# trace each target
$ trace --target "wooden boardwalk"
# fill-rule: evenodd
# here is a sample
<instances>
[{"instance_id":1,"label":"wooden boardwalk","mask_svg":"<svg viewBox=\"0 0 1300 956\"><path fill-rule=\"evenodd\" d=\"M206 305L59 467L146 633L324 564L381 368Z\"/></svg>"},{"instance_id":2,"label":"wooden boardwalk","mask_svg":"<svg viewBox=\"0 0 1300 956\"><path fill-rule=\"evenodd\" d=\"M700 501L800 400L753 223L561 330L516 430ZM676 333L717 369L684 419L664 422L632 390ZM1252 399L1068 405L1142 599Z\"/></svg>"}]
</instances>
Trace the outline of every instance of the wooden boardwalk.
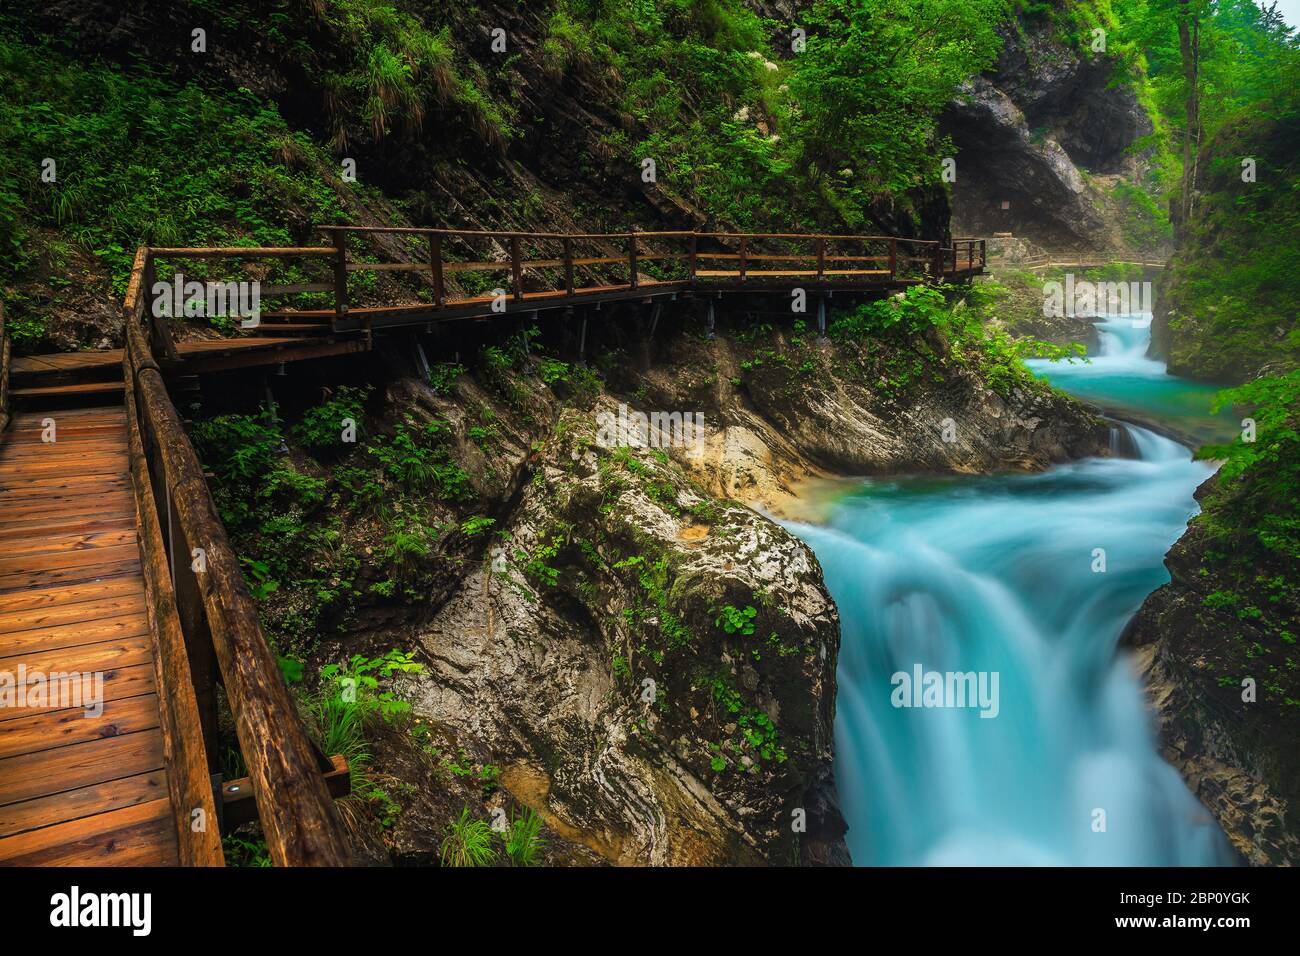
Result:
<instances>
[{"instance_id":1,"label":"wooden boardwalk","mask_svg":"<svg viewBox=\"0 0 1300 956\"><path fill-rule=\"evenodd\" d=\"M29 690L56 672L102 678L102 711L96 715L94 681L62 684L91 692L42 704L0 707L0 865L168 865L177 863L176 834L168 791L152 646L136 532L138 518L128 465L125 409L119 406L17 414L0 444L0 681L8 676L11 694L21 673ZM53 419L55 442L42 441L47 419Z\"/></svg>"},{"instance_id":2,"label":"wooden boardwalk","mask_svg":"<svg viewBox=\"0 0 1300 956\"><path fill-rule=\"evenodd\" d=\"M189 387L194 375L368 350L375 332L443 321L489 319L505 313L690 297L713 299L727 293L787 294L798 287L824 300L839 293L878 296L923 282L965 281L985 267L983 240L930 241L890 237L711 233L527 234L368 227L328 227L332 247L138 249L123 309L126 349L13 357L0 306L0 865L223 865L221 829L257 819L276 865L347 865L354 853L333 797L348 791L347 762L323 753L307 734L283 679L168 386ZM266 286L266 297L333 292L333 309L261 312L262 325L238 337L177 343L171 320L157 321L147 303L159 259L166 260L308 259L330 265L332 281ZM349 307L348 276L369 271L415 272L428 279L427 302ZM348 240L387 232L427 245L427 261L348 262ZM249 777L214 786L217 694L225 700ZM496 273L504 291L448 297L444 274ZM463 255L487 257L446 259L444 243ZM644 273L644 263L658 263L658 276Z\"/></svg>"},{"instance_id":3,"label":"wooden boardwalk","mask_svg":"<svg viewBox=\"0 0 1300 956\"><path fill-rule=\"evenodd\" d=\"M271 334L256 337L204 340L180 343L177 347L182 361L180 372L196 373L262 365L364 351L368 346L360 336L336 337L329 335L329 327L317 323L310 326L316 334L291 336ZM118 376L115 388L120 390L120 370L123 360L123 349L110 349L13 357L11 364L15 397L20 400L42 396L36 383L42 380L104 371ZM67 394L68 386L54 384L52 393ZM267 326L268 333L277 332L289 326Z\"/></svg>"}]
</instances>

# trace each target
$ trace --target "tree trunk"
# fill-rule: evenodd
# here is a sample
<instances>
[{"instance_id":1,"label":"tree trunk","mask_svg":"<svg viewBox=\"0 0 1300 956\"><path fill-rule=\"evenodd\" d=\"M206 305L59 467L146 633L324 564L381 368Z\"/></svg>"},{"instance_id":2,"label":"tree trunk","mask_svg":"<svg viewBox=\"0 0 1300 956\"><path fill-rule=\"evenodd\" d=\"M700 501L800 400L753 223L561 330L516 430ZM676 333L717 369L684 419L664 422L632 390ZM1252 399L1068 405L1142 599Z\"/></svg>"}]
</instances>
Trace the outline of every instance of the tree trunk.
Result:
<instances>
[{"instance_id":1,"label":"tree trunk","mask_svg":"<svg viewBox=\"0 0 1300 956\"><path fill-rule=\"evenodd\" d=\"M1183 228L1190 216L1196 177L1196 145L1199 140L1199 23L1192 7L1192 0L1179 0L1180 10L1178 21L1178 32L1185 87L1185 117L1183 141L1183 169L1178 226Z\"/></svg>"}]
</instances>

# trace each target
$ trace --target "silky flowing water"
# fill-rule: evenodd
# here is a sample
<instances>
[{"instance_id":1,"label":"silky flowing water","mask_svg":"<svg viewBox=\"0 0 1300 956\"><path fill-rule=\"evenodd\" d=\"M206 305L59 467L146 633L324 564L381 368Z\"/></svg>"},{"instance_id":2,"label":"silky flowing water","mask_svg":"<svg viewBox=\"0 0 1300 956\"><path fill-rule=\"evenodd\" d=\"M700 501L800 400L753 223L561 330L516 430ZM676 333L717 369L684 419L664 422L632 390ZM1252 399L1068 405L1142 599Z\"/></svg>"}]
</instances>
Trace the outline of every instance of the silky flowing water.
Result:
<instances>
[{"instance_id":1,"label":"silky flowing water","mask_svg":"<svg viewBox=\"0 0 1300 956\"><path fill-rule=\"evenodd\" d=\"M834 501L825 525L791 525L816 551L842 616L836 725L836 775L853 859L857 864L1208 865L1230 860L1222 833L1173 769L1160 758L1139 682L1116 640L1146 595L1169 579L1161 558L1198 509L1192 492L1211 472L1186 447L1143 427L1116 425L1128 431L1139 458L1092 458L1031 475L870 480ZM1168 376L1163 364L1146 358L1150 316L1117 318L1099 324L1100 352L1088 364L1031 363L1034 371L1082 398L1202 436L1223 432L1228 423L1208 412L1214 389ZM902 694L896 674L997 674L997 708L970 706L894 706L924 703L919 689Z\"/></svg>"}]
</instances>

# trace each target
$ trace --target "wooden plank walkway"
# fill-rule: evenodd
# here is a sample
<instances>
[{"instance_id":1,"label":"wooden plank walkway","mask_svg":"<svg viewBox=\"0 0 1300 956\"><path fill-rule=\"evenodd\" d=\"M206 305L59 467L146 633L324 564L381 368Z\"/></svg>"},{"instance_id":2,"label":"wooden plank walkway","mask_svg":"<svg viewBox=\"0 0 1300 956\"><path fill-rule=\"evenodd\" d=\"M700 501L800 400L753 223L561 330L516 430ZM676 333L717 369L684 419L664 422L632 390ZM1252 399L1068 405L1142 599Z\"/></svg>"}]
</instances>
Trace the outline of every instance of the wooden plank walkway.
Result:
<instances>
[{"instance_id":1,"label":"wooden plank walkway","mask_svg":"<svg viewBox=\"0 0 1300 956\"><path fill-rule=\"evenodd\" d=\"M18 414L0 441L0 680L13 685L23 665L29 684L34 673L102 674L102 713L95 715L67 700L24 706L0 706L0 865L176 865L179 856L168 790L152 648L136 534L137 517L128 468L125 410L120 406ZM43 418L54 418L56 442L42 442Z\"/></svg>"},{"instance_id":2,"label":"wooden plank walkway","mask_svg":"<svg viewBox=\"0 0 1300 956\"><path fill-rule=\"evenodd\" d=\"M179 343L177 348L184 363L182 371L203 371L231 366L246 366L361 351L367 347L361 339L349 338L338 341L313 341L312 336L268 334L243 338L206 340ZM43 376L120 370L124 352L119 349L20 356L12 358L11 370L15 383L14 393L19 397L40 397L25 382ZM287 326L268 325L261 327L266 333L280 332ZM322 335L329 332L328 326L313 325L311 329Z\"/></svg>"}]
</instances>

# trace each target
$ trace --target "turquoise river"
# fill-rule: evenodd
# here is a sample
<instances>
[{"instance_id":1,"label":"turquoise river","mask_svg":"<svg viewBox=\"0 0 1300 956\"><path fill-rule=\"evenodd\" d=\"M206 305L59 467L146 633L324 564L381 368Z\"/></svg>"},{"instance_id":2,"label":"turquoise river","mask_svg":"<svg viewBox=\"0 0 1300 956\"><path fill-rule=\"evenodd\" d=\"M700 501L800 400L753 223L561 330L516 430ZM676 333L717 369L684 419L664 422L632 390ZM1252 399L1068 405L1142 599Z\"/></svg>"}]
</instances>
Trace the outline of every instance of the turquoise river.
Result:
<instances>
[{"instance_id":1,"label":"turquoise river","mask_svg":"<svg viewBox=\"0 0 1300 956\"><path fill-rule=\"evenodd\" d=\"M790 524L816 551L842 616L835 733L836 775L853 860L860 865L1204 865L1230 862L1224 837L1174 769L1160 758L1139 680L1116 642L1146 595L1169 579L1161 559L1198 509L1192 493L1213 471L1167 434L1206 438L1221 434L1233 424L1209 413L1214 389L1167 375L1163 363L1146 358L1150 316L1126 316L1098 323L1100 345L1088 363L1030 362L1034 372L1115 416L1118 456L1077 461L1038 474L865 480L834 500L824 525ZM958 706L962 686L980 687L996 706ZM920 689L907 686L915 678L944 681L928 704Z\"/></svg>"}]
</instances>

